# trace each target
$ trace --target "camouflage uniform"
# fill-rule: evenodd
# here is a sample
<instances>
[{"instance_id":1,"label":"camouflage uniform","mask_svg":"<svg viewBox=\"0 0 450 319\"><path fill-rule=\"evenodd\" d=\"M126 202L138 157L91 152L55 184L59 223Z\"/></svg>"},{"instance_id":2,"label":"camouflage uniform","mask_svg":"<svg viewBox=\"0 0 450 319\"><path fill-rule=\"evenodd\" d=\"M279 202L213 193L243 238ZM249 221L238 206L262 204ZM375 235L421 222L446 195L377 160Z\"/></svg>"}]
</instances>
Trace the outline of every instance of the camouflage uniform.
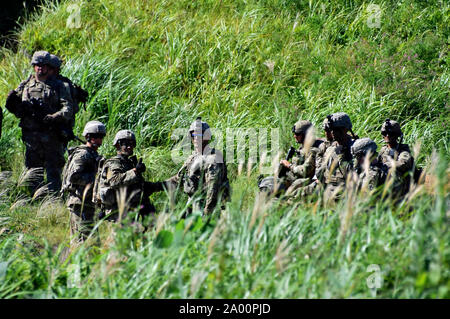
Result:
<instances>
[{"instance_id":1,"label":"camouflage uniform","mask_svg":"<svg viewBox=\"0 0 450 319\"><path fill-rule=\"evenodd\" d=\"M354 141L348 136L346 145L341 145L336 141L327 149L322 163L316 174L319 180L325 185L324 198L325 201L336 200L340 198L344 190L348 174L352 173L353 167L353 160L351 152L351 147ZM346 113L340 112L329 116L330 126L332 130L343 128L351 130L352 126L350 119Z\"/></svg>"},{"instance_id":2,"label":"camouflage uniform","mask_svg":"<svg viewBox=\"0 0 450 319\"><path fill-rule=\"evenodd\" d=\"M167 183L169 185L182 187L184 192L189 196L189 201L193 203L193 209L203 211L203 214L207 215L212 213L216 207L220 198L226 201L230 195L230 187L227 175L227 168L221 152L213 148L211 149L208 145L202 146L201 152L199 146L207 141L211 140L211 133L209 125L205 122L201 122L201 118L197 118L190 127L189 132L196 142L196 149L193 153L185 162L177 174L168 180Z\"/></svg>"},{"instance_id":3,"label":"camouflage uniform","mask_svg":"<svg viewBox=\"0 0 450 319\"><path fill-rule=\"evenodd\" d=\"M287 190L287 195L292 193L301 187L306 185L310 183L315 174L317 158L317 154L319 153L319 148L324 142L317 139L306 154L306 152L303 146L302 146L296 151L296 155L292 159L292 163L290 164L288 173L286 175L286 181L289 186Z\"/></svg>"},{"instance_id":4,"label":"camouflage uniform","mask_svg":"<svg viewBox=\"0 0 450 319\"><path fill-rule=\"evenodd\" d=\"M414 165L414 159L411 154L409 146L400 142L395 148L391 148L387 145L383 146L380 151L378 158L378 161L384 165L386 170L391 171L393 180L393 190L394 196L400 196L405 194L409 191L410 178L410 174ZM381 131L382 135L388 135L401 138L402 140L403 135L398 122L388 119L383 124Z\"/></svg>"},{"instance_id":5,"label":"camouflage uniform","mask_svg":"<svg viewBox=\"0 0 450 319\"><path fill-rule=\"evenodd\" d=\"M95 144L83 145L70 149L68 161L63 170L63 181L61 193L68 192L68 198L67 203L70 213L70 223L71 237L74 243L79 243L85 241L92 230L95 212L95 205L93 202L93 188L97 171L98 164L101 158L94 148ZM90 121L85 126L83 134L87 141L94 142L89 138L92 136L106 136L106 128L103 123L96 121Z\"/></svg>"},{"instance_id":6,"label":"camouflage uniform","mask_svg":"<svg viewBox=\"0 0 450 319\"><path fill-rule=\"evenodd\" d=\"M69 197L67 203L71 216L70 222L71 236L76 238L80 241L84 241L88 236L92 230L95 211L95 206L92 200L92 188L97 170L97 165L99 157L98 153L93 149L87 146L83 145L71 150L70 158L70 162L67 168L67 180L64 181L63 190L69 191Z\"/></svg>"},{"instance_id":7,"label":"camouflage uniform","mask_svg":"<svg viewBox=\"0 0 450 319\"><path fill-rule=\"evenodd\" d=\"M392 161L394 161L394 165L395 169L392 170L392 178L394 179L393 194L403 195L407 193L409 189L410 178L408 173L411 172L414 164L414 159L411 154L409 146L406 144L399 144L396 149L391 149L387 145L382 147L379 153L378 157L378 161L385 166L386 170L390 170L393 168Z\"/></svg>"},{"instance_id":8,"label":"camouflage uniform","mask_svg":"<svg viewBox=\"0 0 450 319\"><path fill-rule=\"evenodd\" d=\"M205 215L212 213L216 206L220 197L224 200L228 199L230 194L230 187L227 175L227 167L223 160L223 156L221 152L213 148L203 154L195 152L187 159L176 175L169 180L172 184L179 185L188 196L193 203L193 209L203 211Z\"/></svg>"},{"instance_id":9,"label":"camouflage uniform","mask_svg":"<svg viewBox=\"0 0 450 319\"><path fill-rule=\"evenodd\" d=\"M107 219L115 221L118 219L120 211L123 207L122 218L126 217L128 211L139 208L139 215L144 216L155 212L155 208L150 202L149 197L151 193L163 190L163 182L146 182L141 174L145 171L145 166L142 162L138 162L136 156L128 156L121 153L104 162L98 176L99 178L98 185L94 185L94 202L101 204L103 213L110 216ZM134 133L128 130L121 130L116 135L113 142L114 146L119 147L121 140L127 140L132 141L135 146L136 141Z\"/></svg>"},{"instance_id":10,"label":"camouflage uniform","mask_svg":"<svg viewBox=\"0 0 450 319\"><path fill-rule=\"evenodd\" d=\"M377 147L376 143L369 138L363 138L355 141L352 146L351 149L352 154L355 159L355 171L357 175L357 179L356 184L358 190L366 190L370 191L374 190L385 182L385 173L381 165L376 158L376 151ZM361 165L359 159L365 159L365 157L369 151L372 153L371 157L369 160L368 167L366 168Z\"/></svg>"},{"instance_id":11,"label":"camouflage uniform","mask_svg":"<svg viewBox=\"0 0 450 319\"><path fill-rule=\"evenodd\" d=\"M75 121L75 115L79 110L79 104L87 101L88 93L78 85L73 83L70 79L58 73L61 66L62 62L60 58L55 55L50 54L50 66L57 70L58 74L56 75L56 79L62 82L71 97L73 101L73 105L74 109L73 111L74 115L72 119L71 125L73 128Z\"/></svg>"},{"instance_id":12,"label":"camouflage uniform","mask_svg":"<svg viewBox=\"0 0 450 319\"><path fill-rule=\"evenodd\" d=\"M19 125L22 129L22 139L26 146L25 161L26 168L30 170L30 185L33 192L43 183L43 177L31 173L33 168L42 168L46 170L47 175L48 189L53 192L59 192L61 185L61 172L65 162L64 154L65 148L65 143L58 129L54 129L54 122L48 124L32 115L32 111L28 103L20 103L9 109L16 117L20 118L20 123ZM33 102L39 113L53 115L58 125L66 125L71 122L73 115L73 103L62 82L50 77L44 82L37 80L35 76L30 76L27 80L21 83L18 88L10 93L9 99L14 99L23 102Z\"/></svg>"},{"instance_id":13,"label":"camouflage uniform","mask_svg":"<svg viewBox=\"0 0 450 319\"><path fill-rule=\"evenodd\" d=\"M133 169L136 167L137 161L135 156L130 157L119 154L105 161L102 169L99 186L100 190L108 191L108 193L102 201L103 207L105 214L112 214L110 217L111 220L117 220L118 216L117 212L119 208L117 199L121 200L121 194L125 194L126 211L127 210L131 210L139 207L144 188L144 180L141 174L136 173ZM125 210L122 219L127 215Z\"/></svg>"}]
</instances>

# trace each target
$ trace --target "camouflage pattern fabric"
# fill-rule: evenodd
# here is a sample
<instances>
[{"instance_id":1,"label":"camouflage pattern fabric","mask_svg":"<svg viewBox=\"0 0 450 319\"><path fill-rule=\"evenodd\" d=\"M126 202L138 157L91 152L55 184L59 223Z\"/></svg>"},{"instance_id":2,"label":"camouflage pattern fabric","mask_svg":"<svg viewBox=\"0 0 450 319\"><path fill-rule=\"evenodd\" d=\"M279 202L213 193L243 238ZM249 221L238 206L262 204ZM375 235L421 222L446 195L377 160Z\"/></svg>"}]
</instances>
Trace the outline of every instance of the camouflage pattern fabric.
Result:
<instances>
[{"instance_id":1,"label":"camouflage pattern fabric","mask_svg":"<svg viewBox=\"0 0 450 319\"><path fill-rule=\"evenodd\" d=\"M118 155L106 160L103 166L100 178L99 189L100 195L106 214L112 214L110 218L112 220L117 220L118 205L117 198L120 200L125 200L125 209L123 217L125 217L128 210L137 208L140 204L144 188L145 182L142 176L133 170L137 164L135 157L129 157L122 155ZM121 198L121 194L125 194L125 198Z\"/></svg>"},{"instance_id":2,"label":"camouflage pattern fabric","mask_svg":"<svg viewBox=\"0 0 450 319\"><path fill-rule=\"evenodd\" d=\"M307 153L303 146L302 146L296 151L296 155L292 158L291 164L285 178L286 182L289 186L286 193L288 195L290 194L300 187L304 186L310 183L315 174L316 166L316 158L319 151L319 147L322 143L322 141L318 140L311 146Z\"/></svg>"},{"instance_id":3,"label":"camouflage pattern fabric","mask_svg":"<svg viewBox=\"0 0 450 319\"><path fill-rule=\"evenodd\" d=\"M378 157L378 161L384 165L387 170L391 170L392 174L393 182L393 192L394 196L403 195L407 193L409 189L410 178L408 173L411 172L414 164L414 159L411 154L409 146L406 144L399 144L397 148L395 149L390 148L386 145L382 147L379 153Z\"/></svg>"},{"instance_id":4,"label":"camouflage pattern fabric","mask_svg":"<svg viewBox=\"0 0 450 319\"><path fill-rule=\"evenodd\" d=\"M39 186L43 184L43 176L33 174L35 168L42 168L46 170L48 187L48 190L52 192L58 192L61 186L61 172L65 162L64 155L65 144L58 132L51 130L49 125L34 117L24 103L14 106L12 112L21 119L19 125L22 129L22 139L26 145L25 161L25 165L28 170L29 185L33 194ZM61 82L54 79L50 79L44 82L38 81L34 76L30 76L26 81L22 82L19 86L13 93L16 99L23 102L31 102L33 99L39 102L39 112L54 115L56 120L62 123L69 123L73 115L73 104L71 99Z\"/></svg>"},{"instance_id":5,"label":"camouflage pattern fabric","mask_svg":"<svg viewBox=\"0 0 450 319\"><path fill-rule=\"evenodd\" d=\"M185 162L177 174L167 181L173 185L177 185L183 187L183 191L187 194L192 202L195 210L201 210L205 214L209 214L213 212L217 204L220 197L224 200L228 199L230 194L230 186L228 181L226 164L224 163L222 153L214 149L210 149L206 147L203 154L194 152Z\"/></svg>"},{"instance_id":6,"label":"camouflage pattern fabric","mask_svg":"<svg viewBox=\"0 0 450 319\"><path fill-rule=\"evenodd\" d=\"M92 230L94 221L95 210L95 206L92 201L92 187L94 182L97 169L97 162L99 155L95 150L87 146L84 145L74 148L69 156L70 161L66 165L63 176L63 191L68 191L69 195L67 201L67 205L71 214L70 222L71 236L76 243L84 242Z\"/></svg>"},{"instance_id":7,"label":"camouflage pattern fabric","mask_svg":"<svg viewBox=\"0 0 450 319\"><path fill-rule=\"evenodd\" d=\"M376 160L369 164L369 168L365 169L359 166L356 170L357 176L357 190L370 191L376 190L379 186L383 185L386 177L385 173L380 163Z\"/></svg>"},{"instance_id":8,"label":"camouflage pattern fabric","mask_svg":"<svg viewBox=\"0 0 450 319\"><path fill-rule=\"evenodd\" d=\"M318 146L318 151L316 155L316 165L315 163L316 169L320 167L321 167L324 156L327 149L331 146L331 142L326 139L321 139L319 140L323 142Z\"/></svg>"},{"instance_id":9,"label":"camouflage pattern fabric","mask_svg":"<svg viewBox=\"0 0 450 319\"><path fill-rule=\"evenodd\" d=\"M334 142L327 150L324 156L324 160L319 170L318 178L322 181L325 186L324 199L325 201L336 200L341 197L345 187L347 175L352 172L353 167L352 158L350 151L350 148L353 141L348 145L344 146Z\"/></svg>"}]
</instances>

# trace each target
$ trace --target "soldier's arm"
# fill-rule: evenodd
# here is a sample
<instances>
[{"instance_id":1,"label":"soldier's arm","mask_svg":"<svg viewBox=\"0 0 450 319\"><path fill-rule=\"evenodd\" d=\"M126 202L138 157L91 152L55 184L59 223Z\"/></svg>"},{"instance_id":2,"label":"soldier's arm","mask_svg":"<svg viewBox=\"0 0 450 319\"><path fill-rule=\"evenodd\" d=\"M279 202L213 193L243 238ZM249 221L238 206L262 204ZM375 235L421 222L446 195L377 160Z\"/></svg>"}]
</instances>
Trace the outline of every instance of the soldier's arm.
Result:
<instances>
[{"instance_id":1,"label":"soldier's arm","mask_svg":"<svg viewBox=\"0 0 450 319\"><path fill-rule=\"evenodd\" d=\"M399 155L396 161L396 169L402 174L412 169L413 165L413 158L409 152L407 151L402 151Z\"/></svg>"},{"instance_id":2,"label":"soldier's arm","mask_svg":"<svg viewBox=\"0 0 450 319\"><path fill-rule=\"evenodd\" d=\"M74 115L74 103L71 96L70 97L70 92L66 86L61 82L60 81L59 88L59 102L61 106L60 110L52 114L54 118L57 118L62 120L65 122L69 123L71 122Z\"/></svg>"},{"instance_id":3,"label":"soldier's arm","mask_svg":"<svg viewBox=\"0 0 450 319\"><path fill-rule=\"evenodd\" d=\"M88 164L90 159L88 155L84 152L79 152L81 153L75 155L71 162L70 167L70 172L69 183L76 185L81 185L83 186L94 182L95 178L95 172L89 171L92 166Z\"/></svg>"},{"instance_id":4,"label":"soldier's arm","mask_svg":"<svg viewBox=\"0 0 450 319\"><path fill-rule=\"evenodd\" d=\"M304 163L300 165L293 165L293 163L290 167L290 169L294 174L294 175L300 178L312 178L314 175L316 167L316 153L314 150L310 150L308 154L306 155Z\"/></svg>"},{"instance_id":5,"label":"soldier's arm","mask_svg":"<svg viewBox=\"0 0 450 319\"><path fill-rule=\"evenodd\" d=\"M224 164L220 163L213 163L215 164L209 165L205 173L205 183L207 188L206 201L204 211L205 214L209 214L213 212L217 204L218 199L219 195L221 181L221 177L224 171Z\"/></svg>"},{"instance_id":6,"label":"soldier's arm","mask_svg":"<svg viewBox=\"0 0 450 319\"><path fill-rule=\"evenodd\" d=\"M123 186L128 186L136 183L142 181L142 178L140 174L136 173L134 169L131 169L127 171L123 172L123 169L121 165L118 161L111 161L109 164L107 174L107 181L112 188L117 188Z\"/></svg>"}]
</instances>

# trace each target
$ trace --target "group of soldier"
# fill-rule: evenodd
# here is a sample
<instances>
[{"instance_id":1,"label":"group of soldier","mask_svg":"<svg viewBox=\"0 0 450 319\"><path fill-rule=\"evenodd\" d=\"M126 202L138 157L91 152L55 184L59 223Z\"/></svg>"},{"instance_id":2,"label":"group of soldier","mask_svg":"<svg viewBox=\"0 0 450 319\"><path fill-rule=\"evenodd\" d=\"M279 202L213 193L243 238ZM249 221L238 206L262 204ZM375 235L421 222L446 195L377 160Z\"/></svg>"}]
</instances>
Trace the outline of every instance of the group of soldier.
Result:
<instances>
[{"instance_id":1,"label":"group of soldier","mask_svg":"<svg viewBox=\"0 0 450 319\"><path fill-rule=\"evenodd\" d=\"M227 174L227 167L221 152L210 147L211 131L207 123L198 118L190 126L189 133L194 149L176 175L164 181L152 182L144 180L143 174L146 170L145 164L134 155L136 144L135 134L129 130L119 130L112 141L118 153L107 160L97 153L107 133L105 125L98 121L89 121L84 128L82 145L68 150L67 164L64 155L69 140L75 138L72 130L75 120L75 115L87 98L87 92L67 78L60 76L61 59L45 51L34 52L31 62L35 72L8 94L5 107L19 119L22 130L22 139L26 147L25 160L29 189L35 197L41 194L66 194L70 220L72 238L77 242L85 241L91 232L96 218L122 222L130 212L137 212L136 217L154 216L155 208L148 197L153 193L165 190L173 193L178 189L188 195L190 209L209 216L230 197L230 186ZM402 135L399 123L386 119L381 132L387 144L377 155L375 142L368 138L359 139L353 134L351 121L347 114L340 112L327 116L323 123L326 139L316 139L312 133L313 126L311 122L303 120L296 122L292 130L296 141L300 146L298 150L291 150L288 157L280 162L280 168L277 175L260 180L259 187L263 191L278 195L282 193L291 199L312 195L323 191L327 199L338 199L343 193L350 173L356 173L358 187L374 189L383 184L387 175L394 176L394 190L399 195L404 195L408 188L408 174L415 165L408 146L401 143ZM44 186L44 170L48 181Z\"/></svg>"},{"instance_id":2,"label":"group of soldier","mask_svg":"<svg viewBox=\"0 0 450 319\"><path fill-rule=\"evenodd\" d=\"M345 113L339 112L327 116L322 123L326 139L315 139L312 122L305 120L301 120L295 123L292 130L295 140L301 146L296 150L292 150L286 159L281 161L277 176L268 177L260 179L259 186L262 191L277 195L283 194L290 201L296 198L322 193L325 201L335 201L341 198L350 180L358 191L378 191L388 180L391 185L390 194L398 200L408 192L411 180L414 175L414 161L408 145L402 143L403 135L398 122L388 119L382 124L381 133L386 143L377 154L377 144L368 137L360 138L353 133L350 117ZM292 155L292 161L287 160Z\"/></svg>"}]
</instances>

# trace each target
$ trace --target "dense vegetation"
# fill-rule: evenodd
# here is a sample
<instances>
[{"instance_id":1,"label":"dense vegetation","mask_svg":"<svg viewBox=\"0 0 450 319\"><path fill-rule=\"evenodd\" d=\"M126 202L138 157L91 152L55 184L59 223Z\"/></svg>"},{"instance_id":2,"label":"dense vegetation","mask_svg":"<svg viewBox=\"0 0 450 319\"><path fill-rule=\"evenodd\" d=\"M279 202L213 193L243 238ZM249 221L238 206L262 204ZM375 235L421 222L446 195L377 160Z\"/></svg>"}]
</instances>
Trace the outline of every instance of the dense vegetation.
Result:
<instances>
[{"instance_id":1,"label":"dense vegetation","mask_svg":"<svg viewBox=\"0 0 450 319\"><path fill-rule=\"evenodd\" d=\"M137 132L138 152L148 167L147 176L151 181L170 177L180 167L170 159L175 129L186 127L199 114L215 128L279 128L282 148L294 143L290 129L298 118L310 119L318 128L326 114L343 110L350 114L357 135L371 137L381 145L380 127L385 118L399 120L405 133L404 141L414 147L418 165L427 169L427 181L399 205L393 205L388 197L381 201L349 193L349 198L331 207L314 198L290 206L273 200L265 205L257 195L258 162L252 166L227 158L233 190L232 202L208 224L195 214L185 220L179 218L185 209L184 196L172 202L165 193L153 196L160 212L156 226L144 235L135 232L131 227L101 224L101 246L85 245L68 252L68 213L63 204L52 200L31 201L21 185L24 153L17 119L6 111L0 147L1 184L0 191L0 297L212 298L383 297L450 298L449 197L449 61L448 50L450 6L447 1L379 1L382 13L379 27L373 27L368 3L361 1L211 1L147 1L100 0L49 2L26 22L17 33L19 44L15 52L5 48L0 51L0 99L4 101L9 90L15 88L31 71L29 60L34 50L44 49L65 59L63 73L88 90L91 95L85 109L78 114L75 129L79 134L87 120L98 119L107 124L108 134L100 151L104 155L114 154L111 142L117 129L128 128ZM375 291L367 287L368 265L379 265L383 280L381 287ZM81 21L73 19L76 9L74 3L79 5Z\"/></svg>"}]
</instances>

